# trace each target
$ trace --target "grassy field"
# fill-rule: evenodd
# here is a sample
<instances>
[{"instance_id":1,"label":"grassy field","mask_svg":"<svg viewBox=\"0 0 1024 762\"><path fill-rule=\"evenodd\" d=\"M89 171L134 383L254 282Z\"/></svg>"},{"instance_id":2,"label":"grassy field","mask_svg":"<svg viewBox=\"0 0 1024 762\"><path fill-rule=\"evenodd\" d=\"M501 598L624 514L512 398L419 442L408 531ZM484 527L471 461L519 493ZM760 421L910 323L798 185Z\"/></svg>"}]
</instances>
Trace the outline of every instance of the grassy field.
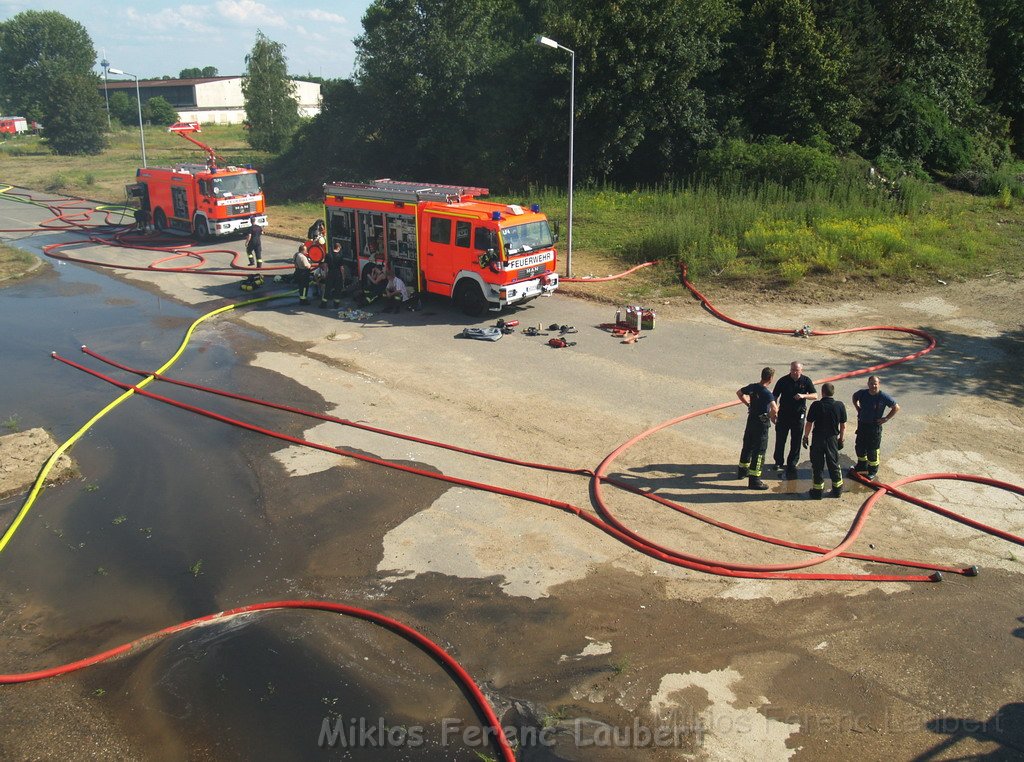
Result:
<instances>
[{"instance_id":1,"label":"grassy field","mask_svg":"<svg viewBox=\"0 0 1024 762\"><path fill-rule=\"evenodd\" d=\"M633 264L656 259L666 263L630 278L630 283L597 289L614 300L679 294L676 263L685 259L695 277L745 288L791 289L823 286L838 280L890 285L974 277L995 272L1018 275L1024 272L1024 202L1010 195L977 197L918 182L909 182L897 191L854 175L829 185L789 189L770 185L753 190L737 187L701 186L623 191L612 188L580 188L574 196L573 269L576 276L600 276L618 272ZM120 128L111 133L110 148L97 157L57 157L34 137L19 137L0 144L0 182L111 203L124 202L124 186L132 181L141 156L138 129ZM272 182L267 184L270 233L299 238L322 209L315 203L285 203L275 198ZM250 149L239 126L208 126L199 137L230 163L264 165L270 156ZM157 128L146 128L146 152L150 166L200 159L202 152L178 136ZM534 188L520 195L496 197L498 201L536 203L560 226L563 246L566 232L566 197L563 189ZM323 178L311 178L313 184L341 178Z\"/></svg>"}]
</instances>

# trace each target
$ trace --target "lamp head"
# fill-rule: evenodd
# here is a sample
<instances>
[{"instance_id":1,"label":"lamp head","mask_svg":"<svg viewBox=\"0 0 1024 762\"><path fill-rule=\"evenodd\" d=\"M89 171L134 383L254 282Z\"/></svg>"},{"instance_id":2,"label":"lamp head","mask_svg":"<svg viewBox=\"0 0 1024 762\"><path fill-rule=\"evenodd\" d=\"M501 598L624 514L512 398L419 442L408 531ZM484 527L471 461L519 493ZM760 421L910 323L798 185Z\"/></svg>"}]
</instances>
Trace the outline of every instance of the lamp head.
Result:
<instances>
[{"instance_id":1,"label":"lamp head","mask_svg":"<svg viewBox=\"0 0 1024 762\"><path fill-rule=\"evenodd\" d=\"M108 72L111 73L118 75L127 75L125 74L127 73L120 69L111 67L108 67Z\"/></svg>"},{"instance_id":2,"label":"lamp head","mask_svg":"<svg viewBox=\"0 0 1024 762\"><path fill-rule=\"evenodd\" d=\"M539 34L534 37L534 42L539 45L545 46L556 49L559 47L559 44L555 41Z\"/></svg>"}]
</instances>

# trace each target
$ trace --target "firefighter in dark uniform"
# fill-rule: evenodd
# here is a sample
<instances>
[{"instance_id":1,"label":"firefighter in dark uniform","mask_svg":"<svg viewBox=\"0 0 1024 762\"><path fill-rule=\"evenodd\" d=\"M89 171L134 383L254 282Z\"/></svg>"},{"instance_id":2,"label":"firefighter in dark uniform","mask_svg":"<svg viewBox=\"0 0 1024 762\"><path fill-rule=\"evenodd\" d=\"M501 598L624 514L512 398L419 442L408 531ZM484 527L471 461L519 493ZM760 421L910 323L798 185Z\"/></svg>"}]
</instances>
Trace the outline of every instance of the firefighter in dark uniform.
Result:
<instances>
[{"instance_id":1,"label":"firefighter in dark uniform","mask_svg":"<svg viewBox=\"0 0 1024 762\"><path fill-rule=\"evenodd\" d=\"M778 404L769 388L775 373L774 368L766 367L761 370L761 382L747 385L736 391L737 396L748 408L748 414L740 457L737 478L748 477L748 488L758 490L767 490L768 486L761 479L765 453L767 449L770 425L778 420Z\"/></svg>"},{"instance_id":2,"label":"firefighter in dark uniform","mask_svg":"<svg viewBox=\"0 0 1024 762\"><path fill-rule=\"evenodd\" d=\"M340 241L335 241L330 251L325 254L323 265L327 269L319 306L326 309L329 298L333 299L333 306L337 309L340 305L340 300L342 292L345 287L345 276L343 258L342 245Z\"/></svg>"},{"instance_id":3,"label":"firefighter in dark uniform","mask_svg":"<svg viewBox=\"0 0 1024 762\"><path fill-rule=\"evenodd\" d=\"M852 399L858 415L858 423L855 442L855 449L857 456L855 471L866 475L869 480L875 480L880 462L880 445L882 437L882 426L894 417L901 408L890 395L881 391L879 378L873 375L868 378L867 388L856 391Z\"/></svg>"},{"instance_id":4,"label":"firefighter in dark uniform","mask_svg":"<svg viewBox=\"0 0 1024 762\"><path fill-rule=\"evenodd\" d=\"M795 361L790 364L790 372L777 381L772 393L779 404L778 421L775 428L774 462L777 470L785 469L785 479L798 479L797 465L800 457L800 443L802 434L807 400L818 400L817 392L811 379L803 375L803 365ZM788 457L784 461L787 439L789 438L789 448Z\"/></svg>"},{"instance_id":5,"label":"firefighter in dark uniform","mask_svg":"<svg viewBox=\"0 0 1024 762\"><path fill-rule=\"evenodd\" d=\"M251 217L249 231L246 238L246 252L249 265L258 268L262 268L262 228L258 223L256 215ZM263 275L258 273L248 277L241 286L242 290L252 291L262 286L264 282Z\"/></svg>"},{"instance_id":6,"label":"firefighter in dark uniform","mask_svg":"<svg viewBox=\"0 0 1024 762\"><path fill-rule=\"evenodd\" d=\"M834 399L835 389L833 383L825 383L822 387L823 399L813 402L808 412L803 434L803 444L806 448L810 439L809 445L812 468L812 487L809 494L812 499L822 499L824 490L824 471L827 467L832 483L831 497L838 497L842 494L843 484L842 473L838 462L839 452L843 447L847 420L845 404Z\"/></svg>"}]
</instances>

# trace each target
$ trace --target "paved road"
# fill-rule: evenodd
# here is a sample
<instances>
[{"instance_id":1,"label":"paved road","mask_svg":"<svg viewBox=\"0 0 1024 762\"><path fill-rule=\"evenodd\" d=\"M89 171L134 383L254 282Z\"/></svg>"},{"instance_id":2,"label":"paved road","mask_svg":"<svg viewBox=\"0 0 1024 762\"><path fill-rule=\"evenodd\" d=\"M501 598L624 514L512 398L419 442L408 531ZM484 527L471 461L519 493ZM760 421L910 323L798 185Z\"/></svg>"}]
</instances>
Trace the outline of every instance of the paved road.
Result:
<instances>
[{"instance_id":1,"label":"paved road","mask_svg":"<svg viewBox=\"0 0 1024 762\"><path fill-rule=\"evenodd\" d=\"M953 756L1022 753L1024 736L1017 707L1024 680L1013 668L1020 656L1021 574L1010 546L908 509L881 509L864 534L861 550L952 563L981 562L985 575L933 585L732 581L675 569L645 559L571 516L535 505L458 488L412 487L398 516L311 543L302 585L325 594L381 596L394 613L407 613L456 648L499 702L517 700L538 713L537 723L560 727L556 746L536 758L621 759L623 751L593 748L602 736L581 718L595 718L616 727L671 725L681 732L674 748L649 751L651 759L675 759L680 749L706 759L921 759L946 744ZM576 346L555 350L543 338L513 334L491 343L456 338L464 326L492 324L463 317L442 300L427 299L425 310L351 321L288 298L225 318L258 329L264 337L244 350L249 368L316 393L325 409L354 420L525 459L591 468L623 441L664 420L728 400L768 363L783 372L791 359L803 360L811 377L821 378L917 350L918 341L888 334L812 340L742 331L717 321L693 303L664 318L635 345L623 345L598 326L615 316L611 306L556 295L504 314L523 325L571 325ZM732 478L742 426L741 410L735 407L663 431L622 456L614 469L622 478L730 521L788 538L829 545L839 542L867 491L855 486L841 500L809 503L807 462L797 483L773 479L769 494L753 494ZM958 469L966 455L934 432L961 408L949 393L950 353L937 353L883 375L904 410L885 434L883 474ZM444 472L524 488L592 509L585 481L538 474L324 424L305 429L306 438ZM652 539L702 555L773 563L786 554L696 525L635 498L614 495L618 514ZM237 281L208 276L120 272L156 300L172 298L203 312L242 297ZM295 484L353 490L337 457L283 446L274 450L275 466ZM763 323L838 326L887 322L884 304L765 309ZM987 506L994 521L1010 520L1023 501L950 485L940 495L958 505ZM44 214L0 200L0 229L35 224ZM153 254L89 247L89 256L117 263L148 263ZM287 262L295 243L265 238L266 262ZM35 251L67 234L20 236L17 244ZM274 386L241 372L237 382L274 397ZM840 560L822 570L860 571L862 564ZM842 382L838 395L845 400L863 381ZM992 454L992 474L1005 479L1010 471ZM996 422L1000 409L978 407L977 415ZM388 472L356 471L389 484ZM212 324L196 333L201 337L224 329ZM984 441L970 447L987 458Z\"/></svg>"}]
</instances>

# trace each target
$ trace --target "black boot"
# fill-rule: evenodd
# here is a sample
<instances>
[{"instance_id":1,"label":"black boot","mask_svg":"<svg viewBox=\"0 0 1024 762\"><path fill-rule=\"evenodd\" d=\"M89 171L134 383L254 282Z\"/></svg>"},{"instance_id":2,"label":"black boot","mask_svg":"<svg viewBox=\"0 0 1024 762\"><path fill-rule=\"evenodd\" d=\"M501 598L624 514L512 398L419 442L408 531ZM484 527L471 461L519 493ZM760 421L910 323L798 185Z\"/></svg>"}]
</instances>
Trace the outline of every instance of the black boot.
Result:
<instances>
[{"instance_id":1,"label":"black boot","mask_svg":"<svg viewBox=\"0 0 1024 762\"><path fill-rule=\"evenodd\" d=\"M737 479L747 478L748 474L748 468L743 466L738 466L737 471Z\"/></svg>"},{"instance_id":2,"label":"black boot","mask_svg":"<svg viewBox=\"0 0 1024 762\"><path fill-rule=\"evenodd\" d=\"M815 500L819 500L823 498L823 489L818 489L812 488L809 492L809 497Z\"/></svg>"},{"instance_id":3,"label":"black boot","mask_svg":"<svg viewBox=\"0 0 1024 762\"><path fill-rule=\"evenodd\" d=\"M769 486L758 477L750 476L748 480L748 489L763 491L769 489Z\"/></svg>"},{"instance_id":4,"label":"black boot","mask_svg":"<svg viewBox=\"0 0 1024 762\"><path fill-rule=\"evenodd\" d=\"M834 486L831 490L829 496L833 498L837 498L841 496L843 492L843 485L837 486L839 487Z\"/></svg>"}]
</instances>

